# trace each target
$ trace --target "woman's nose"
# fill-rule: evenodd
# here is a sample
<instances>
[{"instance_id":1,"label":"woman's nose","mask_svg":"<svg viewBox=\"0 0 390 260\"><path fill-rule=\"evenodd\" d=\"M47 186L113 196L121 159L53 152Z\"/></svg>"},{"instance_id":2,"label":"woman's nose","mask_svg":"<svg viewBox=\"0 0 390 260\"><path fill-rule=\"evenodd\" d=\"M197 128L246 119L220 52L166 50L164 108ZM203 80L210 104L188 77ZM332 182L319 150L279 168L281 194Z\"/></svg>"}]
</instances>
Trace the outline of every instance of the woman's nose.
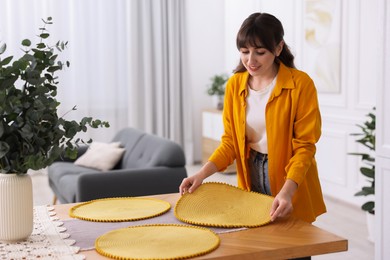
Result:
<instances>
[{"instance_id":1,"label":"woman's nose","mask_svg":"<svg viewBox=\"0 0 390 260\"><path fill-rule=\"evenodd\" d=\"M255 54L251 52L250 54L249 52L248 61L251 65L252 64L256 62L255 55Z\"/></svg>"}]
</instances>

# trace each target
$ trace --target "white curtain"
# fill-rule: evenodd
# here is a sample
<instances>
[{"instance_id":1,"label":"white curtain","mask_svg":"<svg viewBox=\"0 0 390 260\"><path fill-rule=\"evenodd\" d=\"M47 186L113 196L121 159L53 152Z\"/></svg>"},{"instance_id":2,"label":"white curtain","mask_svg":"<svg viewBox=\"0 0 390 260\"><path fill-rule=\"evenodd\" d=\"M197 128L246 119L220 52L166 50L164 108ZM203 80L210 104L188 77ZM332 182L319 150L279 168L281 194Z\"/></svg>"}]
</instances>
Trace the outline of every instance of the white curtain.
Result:
<instances>
[{"instance_id":1,"label":"white curtain","mask_svg":"<svg viewBox=\"0 0 390 260\"><path fill-rule=\"evenodd\" d=\"M68 49L60 55L60 59L70 61L71 66L58 74L60 85L58 91L58 99L61 103L60 113L64 114L76 105L78 110L66 114L67 118L77 120L84 116L89 116L109 121L112 126L108 129L93 129L81 137L102 141L109 141L117 131L128 126L137 128L172 140L180 144L185 149L187 158L192 158L192 129L190 117L190 100L186 93L190 91L183 85L182 67L183 25L184 27L183 1L177 0L60 0L0 0L0 42L5 42L8 46L6 56L21 57L20 42L26 38L36 40L39 29L43 24L41 20L51 16L54 23L48 27L51 35L49 39L53 44L60 40L68 41Z\"/></svg>"},{"instance_id":2,"label":"white curtain","mask_svg":"<svg viewBox=\"0 0 390 260\"><path fill-rule=\"evenodd\" d=\"M137 62L132 64L131 72L133 73L132 84L135 87L132 92L137 99L132 101L137 103L130 118L134 119L133 124L149 132L155 133L161 136L165 136L182 144L184 139L183 133L184 119L184 101L186 89L184 87L182 77L182 54L183 7L182 9L183 1L177 0L163 0L159 1L151 0L141 0L133 3L132 10L131 30L133 38L131 50L131 55Z\"/></svg>"}]
</instances>

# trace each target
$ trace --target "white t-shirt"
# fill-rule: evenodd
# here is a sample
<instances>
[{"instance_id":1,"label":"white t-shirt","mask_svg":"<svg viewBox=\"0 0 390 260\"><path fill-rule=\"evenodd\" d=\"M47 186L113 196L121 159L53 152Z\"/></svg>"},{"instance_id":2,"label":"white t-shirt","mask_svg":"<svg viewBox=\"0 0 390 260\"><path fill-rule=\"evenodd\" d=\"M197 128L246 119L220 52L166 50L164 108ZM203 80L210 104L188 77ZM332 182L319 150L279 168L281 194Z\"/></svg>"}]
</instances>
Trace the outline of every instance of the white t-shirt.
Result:
<instances>
[{"instance_id":1,"label":"white t-shirt","mask_svg":"<svg viewBox=\"0 0 390 260\"><path fill-rule=\"evenodd\" d=\"M248 85L248 91L246 113L246 135L249 145L252 149L264 154L268 154L267 139L266 129L265 114L265 108L276 82L276 76L271 83L265 88L261 90L257 91L251 89Z\"/></svg>"}]
</instances>

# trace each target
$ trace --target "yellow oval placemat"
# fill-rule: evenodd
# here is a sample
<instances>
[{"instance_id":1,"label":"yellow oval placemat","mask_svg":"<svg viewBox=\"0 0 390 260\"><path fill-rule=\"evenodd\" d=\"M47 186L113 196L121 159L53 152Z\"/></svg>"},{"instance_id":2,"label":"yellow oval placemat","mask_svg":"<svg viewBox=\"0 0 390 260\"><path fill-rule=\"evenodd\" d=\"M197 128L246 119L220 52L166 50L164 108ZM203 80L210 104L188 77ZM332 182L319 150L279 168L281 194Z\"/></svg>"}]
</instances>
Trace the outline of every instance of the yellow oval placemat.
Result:
<instances>
[{"instance_id":1,"label":"yellow oval placemat","mask_svg":"<svg viewBox=\"0 0 390 260\"><path fill-rule=\"evenodd\" d=\"M99 237L95 241L95 247L98 253L104 256L116 259L182 259L203 255L212 251L219 246L220 240L218 236L211 230L204 228L184 225L164 224L157 224L155 225L148 225L136 226L114 230L106 233Z\"/></svg>"},{"instance_id":2,"label":"yellow oval placemat","mask_svg":"<svg viewBox=\"0 0 390 260\"><path fill-rule=\"evenodd\" d=\"M133 221L154 217L162 214L168 211L171 207L170 203L162 200L150 198L120 197L122 198L111 198L99 199L79 204L71 208L69 215L72 217L88 221L103 222L110 222Z\"/></svg>"},{"instance_id":3,"label":"yellow oval placemat","mask_svg":"<svg viewBox=\"0 0 390 260\"><path fill-rule=\"evenodd\" d=\"M176 202L174 214L178 220L191 224L227 228L238 227L257 227L269 223L271 219L270 212L272 204L274 198L270 196L254 192L249 192L234 186L228 184L211 182L202 184L192 193L186 193Z\"/></svg>"}]
</instances>

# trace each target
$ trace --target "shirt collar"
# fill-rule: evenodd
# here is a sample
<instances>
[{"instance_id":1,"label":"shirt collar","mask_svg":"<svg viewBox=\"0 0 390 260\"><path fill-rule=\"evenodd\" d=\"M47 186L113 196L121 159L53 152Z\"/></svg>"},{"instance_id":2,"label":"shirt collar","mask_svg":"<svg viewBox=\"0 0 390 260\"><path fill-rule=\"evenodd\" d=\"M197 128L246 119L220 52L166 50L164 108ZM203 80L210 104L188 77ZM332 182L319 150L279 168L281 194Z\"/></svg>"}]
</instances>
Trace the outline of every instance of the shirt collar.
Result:
<instances>
[{"instance_id":1,"label":"shirt collar","mask_svg":"<svg viewBox=\"0 0 390 260\"><path fill-rule=\"evenodd\" d=\"M280 95L282 91L282 89L291 89L295 88L295 86L292 82L292 69L288 67L281 62L280 63L280 64L278 72L276 84L273 91L271 95L271 99ZM245 99L248 96L247 85L249 75L248 71L244 71L246 72L243 72L243 79L240 83L239 93L244 96Z\"/></svg>"}]
</instances>

